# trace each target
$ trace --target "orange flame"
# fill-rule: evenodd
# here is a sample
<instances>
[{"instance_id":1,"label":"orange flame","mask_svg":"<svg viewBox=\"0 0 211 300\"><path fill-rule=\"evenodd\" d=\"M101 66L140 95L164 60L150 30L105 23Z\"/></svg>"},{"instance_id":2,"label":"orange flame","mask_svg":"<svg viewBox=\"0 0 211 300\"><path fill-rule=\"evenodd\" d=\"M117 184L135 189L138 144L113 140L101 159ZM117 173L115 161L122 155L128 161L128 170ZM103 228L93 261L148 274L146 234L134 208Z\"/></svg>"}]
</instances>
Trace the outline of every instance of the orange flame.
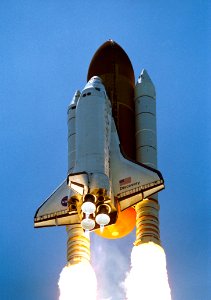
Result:
<instances>
[{"instance_id":1,"label":"orange flame","mask_svg":"<svg viewBox=\"0 0 211 300\"><path fill-rule=\"evenodd\" d=\"M166 266L166 258L164 250L162 247L152 242L147 242L149 243L144 243L137 246L134 246L131 255L131 269L126 278L124 285L126 293L127 300L153 300L158 299L167 300L171 300L171 293L168 281L168 278Z\"/></svg>"}]
</instances>

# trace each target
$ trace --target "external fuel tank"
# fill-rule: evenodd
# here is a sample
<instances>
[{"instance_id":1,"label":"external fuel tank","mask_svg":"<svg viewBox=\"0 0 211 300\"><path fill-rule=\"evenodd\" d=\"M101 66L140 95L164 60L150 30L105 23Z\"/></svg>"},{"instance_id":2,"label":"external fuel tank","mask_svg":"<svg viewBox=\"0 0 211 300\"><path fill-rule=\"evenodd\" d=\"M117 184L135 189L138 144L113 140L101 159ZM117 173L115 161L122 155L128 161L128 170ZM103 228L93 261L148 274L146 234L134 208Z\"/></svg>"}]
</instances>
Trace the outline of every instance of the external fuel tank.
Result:
<instances>
[{"instance_id":1,"label":"external fuel tank","mask_svg":"<svg viewBox=\"0 0 211 300\"><path fill-rule=\"evenodd\" d=\"M133 68L130 59L126 53L117 43L112 40L109 40L102 45L96 52L91 61L88 72L87 81L88 81L94 76L99 76L102 80L112 105L112 112L119 136L122 153L130 159L135 160L135 109L134 98L135 78Z\"/></svg>"}]
</instances>

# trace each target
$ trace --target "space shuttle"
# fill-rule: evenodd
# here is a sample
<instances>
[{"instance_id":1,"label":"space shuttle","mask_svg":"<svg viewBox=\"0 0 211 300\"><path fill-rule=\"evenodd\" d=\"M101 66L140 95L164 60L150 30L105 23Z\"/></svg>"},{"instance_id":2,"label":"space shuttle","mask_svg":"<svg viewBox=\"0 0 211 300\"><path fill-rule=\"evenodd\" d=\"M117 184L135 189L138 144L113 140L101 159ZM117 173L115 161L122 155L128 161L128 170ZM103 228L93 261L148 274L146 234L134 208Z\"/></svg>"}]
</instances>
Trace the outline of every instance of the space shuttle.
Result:
<instances>
[{"instance_id":1,"label":"space shuttle","mask_svg":"<svg viewBox=\"0 0 211 300\"><path fill-rule=\"evenodd\" d=\"M164 189L164 180L161 173L157 169L156 118L156 113L155 109L156 103L154 86L146 70L143 70L136 84L132 65L125 51L113 40L109 40L100 47L95 54L90 64L87 77L87 83L82 91L76 91L71 103L68 108L68 173L61 185L57 188L37 210L34 219L34 227L62 226L80 224L85 231L93 231L105 237L112 238L119 238L129 233L135 225L135 205L145 199L156 199L158 192Z\"/></svg>"}]
</instances>

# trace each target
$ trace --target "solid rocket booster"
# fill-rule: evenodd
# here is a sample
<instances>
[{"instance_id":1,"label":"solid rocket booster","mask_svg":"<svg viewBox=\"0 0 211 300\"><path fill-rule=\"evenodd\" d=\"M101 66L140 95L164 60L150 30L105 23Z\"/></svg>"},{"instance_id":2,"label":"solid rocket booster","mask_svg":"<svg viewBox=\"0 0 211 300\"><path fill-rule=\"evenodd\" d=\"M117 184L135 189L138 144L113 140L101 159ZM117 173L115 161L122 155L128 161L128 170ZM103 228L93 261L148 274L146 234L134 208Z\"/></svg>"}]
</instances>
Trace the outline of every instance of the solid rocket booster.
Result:
<instances>
[{"instance_id":1,"label":"solid rocket booster","mask_svg":"<svg viewBox=\"0 0 211 300\"><path fill-rule=\"evenodd\" d=\"M68 175L73 170L75 163L75 139L76 131L75 126L76 108L77 103L80 96L80 91L77 90L74 95L72 100L68 108L67 114L68 116Z\"/></svg>"},{"instance_id":2,"label":"solid rocket booster","mask_svg":"<svg viewBox=\"0 0 211 300\"><path fill-rule=\"evenodd\" d=\"M156 160L151 159L154 155L149 155L150 150L156 149L156 139L155 116L149 120L140 117L147 111L142 111L147 102L142 100L150 95L142 95L144 89L137 83L135 102L134 98L134 72L130 61L127 55L119 45L110 40L102 45L98 50L91 61L88 73L88 82L82 92L77 91L68 109L68 177L43 204L37 211L35 215L35 227L62 225L66 226L79 224L86 230L104 229L102 236L110 238L117 238L129 233L133 228L128 220L134 218L134 209L135 205L155 194L164 188L164 183L161 173L155 169ZM148 114L152 113L154 105L150 106ZM136 131L135 128L135 114L136 116Z\"/></svg>"},{"instance_id":3,"label":"solid rocket booster","mask_svg":"<svg viewBox=\"0 0 211 300\"><path fill-rule=\"evenodd\" d=\"M67 236L68 234L67 247L67 260L68 264L74 264L83 261L90 261L90 239L85 235L83 230L80 224L76 224L74 225L70 225L66 226Z\"/></svg>"},{"instance_id":4,"label":"solid rocket booster","mask_svg":"<svg viewBox=\"0 0 211 300\"><path fill-rule=\"evenodd\" d=\"M136 125L136 160L140 162L153 168L157 168L157 145L156 122L156 95L154 86L146 70L143 70L139 78L135 87L135 115Z\"/></svg>"},{"instance_id":5,"label":"solid rocket booster","mask_svg":"<svg viewBox=\"0 0 211 300\"><path fill-rule=\"evenodd\" d=\"M85 235L84 231L80 224L76 224L72 225L66 225L67 237L67 259L68 265L70 265L84 261L90 261L90 240L87 235ZM76 148L75 143L76 143L75 139L76 131L75 125L76 111L76 107L78 100L80 97L80 91L76 91L70 104L67 111L68 119L68 175L73 169L75 164ZM71 203L72 207L76 207L74 203Z\"/></svg>"},{"instance_id":6,"label":"solid rocket booster","mask_svg":"<svg viewBox=\"0 0 211 300\"><path fill-rule=\"evenodd\" d=\"M140 162L157 169L157 145L156 122L156 94L154 85L146 70L143 70L139 78L135 87L135 103L136 125L136 159ZM136 238L135 245L151 241L160 244L159 217L159 204L157 200L157 193L143 200L135 206L136 212Z\"/></svg>"}]
</instances>

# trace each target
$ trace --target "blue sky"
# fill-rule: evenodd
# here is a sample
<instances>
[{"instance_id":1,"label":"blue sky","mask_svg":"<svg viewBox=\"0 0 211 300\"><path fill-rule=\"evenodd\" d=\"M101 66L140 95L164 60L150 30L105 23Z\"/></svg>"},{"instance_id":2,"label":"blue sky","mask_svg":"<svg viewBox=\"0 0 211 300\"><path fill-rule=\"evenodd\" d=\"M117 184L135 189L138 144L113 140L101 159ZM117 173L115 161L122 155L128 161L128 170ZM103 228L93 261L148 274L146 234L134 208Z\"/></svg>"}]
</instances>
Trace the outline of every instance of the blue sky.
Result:
<instances>
[{"instance_id":1,"label":"blue sky","mask_svg":"<svg viewBox=\"0 0 211 300\"><path fill-rule=\"evenodd\" d=\"M211 95L210 90L210 27L211 9L207 0L163 1L144 0L138 1L63 1L0 0L0 127L0 169L1 183L0 236L1 240L0 255L1 268L0 277L0 298L4 300L58 300L57 281L61 270L66 262L66 235L65 228L33 229L33 216L38 206L66 176L67 168L67 124L66 115L67 107L76 89L83 89L90 60L99 46L110 38L118 42L129 55L137 78L142 68L146 68L156 86L157 96L158 157L159 167L165 179L166 189L160 193L159 199L161 207L160 216L161 239L167 255L169 278L172 290L173 300L209 300L211 296L210 283L211 223L209 188L211 176L210 160L211 140L209 114L211 107L209 99ZM118 284L124 277L124 272L129 269L129 258L134 238L134 233L126 238L115 242L92 237L93 247L93 263L98 275L102 297L112 296L116 300L122 300ZM99 269L104 263L104 270Z\"/></svg>"}]
</instances>

